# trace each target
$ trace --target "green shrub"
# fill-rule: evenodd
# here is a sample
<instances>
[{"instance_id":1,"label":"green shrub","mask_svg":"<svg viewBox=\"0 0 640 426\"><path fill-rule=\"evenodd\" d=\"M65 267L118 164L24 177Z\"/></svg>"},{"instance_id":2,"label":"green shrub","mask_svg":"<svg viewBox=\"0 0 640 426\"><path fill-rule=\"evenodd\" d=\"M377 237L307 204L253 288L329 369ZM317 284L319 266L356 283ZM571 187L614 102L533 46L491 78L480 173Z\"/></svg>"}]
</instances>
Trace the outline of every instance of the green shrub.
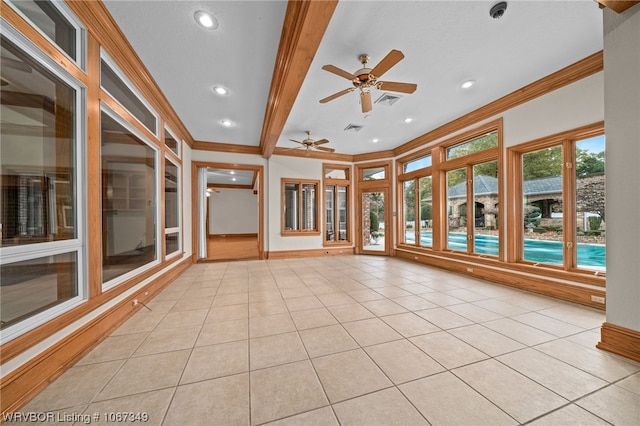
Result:
<instances>
[{"instance_id":1,"label":"green shrub","mask_svg":"<svg viewBox=\"0 0 640 426\"><path fill-rule=\"evenodd\" d=\"M533 232L538 233L543 233L547 232L547 229L543 227L537 227L533 229Z\"/></svg>"},{"instance_id":2,"label":"green shrub","mask_svg":"<svg viewBox=\"0 0 640 426\"><path fill-rule=\"evenodd\" d=\"M602 218L598 216L590 216L588 219L589 226L589 230L591 231L595 231L599 230L602 222Z\"/></svg>"},{"instance_id":3,"label":"green shrub","mask_svg":"<svg viewBox=\"0 0 640 426\"><path fill-rule=\"evenodd\" d=\"M406 227L406 229L412 229L413 227L413 225L411 224L407 224Z\"/></svg>"},{"instance_id":4,"label":"green shrub","mask_svg":"<svg viewBox=\"0 0 640 426\"><path fill-rule=\"evenodd\" d=\"M370 211L370 232L377 231L378 231L379 227L379 222L377 214L373 211Z\"/></svg>"}]
</instances>

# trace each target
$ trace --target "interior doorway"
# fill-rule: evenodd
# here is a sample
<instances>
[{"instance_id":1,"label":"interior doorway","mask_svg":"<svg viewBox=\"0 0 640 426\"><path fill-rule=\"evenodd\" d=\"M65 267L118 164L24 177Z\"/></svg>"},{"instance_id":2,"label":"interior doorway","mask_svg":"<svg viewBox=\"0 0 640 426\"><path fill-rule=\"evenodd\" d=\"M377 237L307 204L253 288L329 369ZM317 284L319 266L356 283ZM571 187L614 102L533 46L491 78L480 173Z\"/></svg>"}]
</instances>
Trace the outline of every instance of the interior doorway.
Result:
<instances>
[{"instance_id":1,"label":"interior doorway","mask_svg":"<svg viewBox=\"0 0 640 426\"><path fill-rule=\"evenodd\" d=\"M264 254L264 236L263 225L264 211L263 166L258 166L217 163L194 162L193 170L194 232L194 257L196 261L209 261L263 259Z\"/></svg>"},{"instance_id":2,"label":"interior doorway","mask_svg":"<svg viewBox=\"0 0 640 426\"><path fill-rule=\"evenodd\" d=\"M388 231L390 230L387 205L389 200L388 196L388 192L386 188L368 189L360 191L360 214L359 219L360 239L360 252L364 254L375 254L388 255L389 251L391 236Z\"/></svg>"}]
</instances>

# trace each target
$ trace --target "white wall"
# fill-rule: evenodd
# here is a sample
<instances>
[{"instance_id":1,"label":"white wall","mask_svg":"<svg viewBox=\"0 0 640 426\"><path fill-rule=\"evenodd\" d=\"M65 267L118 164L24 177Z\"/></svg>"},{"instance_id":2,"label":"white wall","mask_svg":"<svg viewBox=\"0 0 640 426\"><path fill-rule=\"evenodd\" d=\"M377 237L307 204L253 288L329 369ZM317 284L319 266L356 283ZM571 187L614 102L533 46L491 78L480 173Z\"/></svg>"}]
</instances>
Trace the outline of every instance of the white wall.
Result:
<instances>
[{"instance_id":1,"label":"white wall","mask_svg":"<svg viewBox=\"0 0 640 426\"><path fill-rule=\"evenodd\" d=\"M213 193L208 197L209 207L209 234L258 234L258 212L259 208L258 197L251 189L241 189L219 188L217 193Z\"/></svg>"},{"instance_id":2,"label":"white wall","mask_svg":"<svg viewBox=\"0 0 640 426\"><path fill-rule=\"evenodd\" d=\"M606 165L607 265L607 303L606 312L607 322L634 330L640 331L640 147L640 4L619 15L609 9L604 9L605 107L606 137Z\"/></svg>"}]
</instances>

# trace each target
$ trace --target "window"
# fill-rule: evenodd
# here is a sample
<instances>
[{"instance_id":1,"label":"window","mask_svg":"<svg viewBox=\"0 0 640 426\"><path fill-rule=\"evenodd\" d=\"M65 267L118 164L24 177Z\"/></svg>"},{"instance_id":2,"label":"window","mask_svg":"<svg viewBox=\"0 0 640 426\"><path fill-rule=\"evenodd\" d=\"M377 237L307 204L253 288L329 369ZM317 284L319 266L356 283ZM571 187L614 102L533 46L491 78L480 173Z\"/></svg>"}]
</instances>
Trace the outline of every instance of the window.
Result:
<instances>
[{"instance_id":1,"label":"window","mask_svg":"<svg viewBox=\"0 0 640 426\"><path fill-rule=\"evenodd\" d=\"M102 88L127 110L148 129L156 136L158 133L157 125L158 121L158 117L146 103L124 76L123 74L105 52L101 52L101 74L100 78Z\"/></svg>"},{"instance_id":2,"label":"window","mask_svg":"<svg viewBox=\"0 0 640 426\"><path fill-rule=\"evenodd\" d=\"M445 145L446 159L440 165L444 173L446 185L445 191L446 205L446 249L484 256L500 256L501 239L499 221L499 202L501 194L499 180L499 166L500 146L499 133L495 125L490 125L495 129L488 132L483 132L479 135L471 135L465 140L465 136L461 136L461 140L454 141L452 145Z\"/></svg>"},{"instance_id":3,"label":"window","mask_svg":"<svg viewBox=\"0 0 640 426\"><path fill-rule=\"evenodd\" d=\"M165 240L165 254L168 258L171 254L177 253L180 249L180 232L181 228L180 213L180 167L168 158L165 158L164 171L164 184Z\"/></svg>"},{"instance_id":4,"label":"window","mask_svg":"<svg viewBox=\"0 0 640 426\"><path fill-rule=\"evenodd\" d=\"M8 4L16 10L42 34L82 68L83 56L84 35L85 31L79 21L63 2L46 0L9 0Z\"/></svg>"},{"instance_id":5,"label":"window","mask_svg":"<svg viewBox=\"0 0 640 426\"><path fill-rule=\"evenodd\" d=\"M164 138L164 142L166 147L179 157L181 152L179 139L173 136L172 132L166 127L165 126Z\"/></svg>"},{"instance_id":6,"label":"window","mask_svg":"<svg viewBox=\"0 0 640 426\"><path fill-rule=\"evenodd\" d=\"M2 61L1 73L2 83L0 165L0 274L2 282L0 289L0 339L2 343L11 339L80 303L85 295L79 284L83 271L83 251L82 192L82 139L85 108L85 94L80 83L14 30L3 23L0 41Z\"/></svg>"},{"instance_id":7,"label":"window","mask_svg":"<svg viewBox=\"0 0 640 426\"><path fill-rule=\"evenodd\" d=\"M337 244L349 244L351 239L350 234L351 233L349 224L350 218L350 170L348 167L330 166L324 165L325 211L325 238L324 240L326 245Z\"/></svg>"},{"instance_id":8,"label":"window","mask_svg":"<svg viewBox=\"0 0 640 426\"><path fill-rule=\"evenodd\" d=\"M313 233L319 233L318 224L318 193L319 181L305 181L286 179L282 179L282 186L283 213L282 224L282 235L301 235Z\"/></svg>"},{"instance_id":9,"label":"window","mask_svg":"<svg viewBox=\"0 0 640 426\"><path fill-rule=\"evenodd\" d=\"M157 203L157 150L144 142L142 138L130 130L126 124L113 113L103 109L101 118L102 209L103 248L102 255L103 266L102 281L108 288L115 284L114 279L122 276L121 281L127 278L132 271L158 260L156 207Z\"/></svg>"},{"instance_id":10,"label":"window","mask_svg":"<svg viewBox=\"0 0 640 426\"><path fill-rule=\"evenodd\" d=\"M362 175L361 180L365 181L372 180L386 180L386 167L382 166L383 167L377 167L362 169Z\"/></svg>"},{"instance_id":11,"label":"window","mask_svg":"<svg viewBox=\"0 0 640 426\"><path fill-rule=\"evenodd\" d=\"M606 272L605 221L605 159L604 154L605 138L602 134L602 125L596 125L509 149L509 154L515 167L514 172L521 183L521 193L515 193L515 199L522 200L513 224L517 232L515 246L515 260L556 269L593 271L597 274Z\"/></svg>"},{"instance_id":12,"label":"window","mask_svg":"<svg viewBox=\"0 0 640 426\"><path fill-rule=\"evenodd\" d=\"M431 155L427 155L421 157L414 160L408 161L403 164L403 169L404 173L406 173L432 166L432 159Z\"/></svg>"}]
</instances>

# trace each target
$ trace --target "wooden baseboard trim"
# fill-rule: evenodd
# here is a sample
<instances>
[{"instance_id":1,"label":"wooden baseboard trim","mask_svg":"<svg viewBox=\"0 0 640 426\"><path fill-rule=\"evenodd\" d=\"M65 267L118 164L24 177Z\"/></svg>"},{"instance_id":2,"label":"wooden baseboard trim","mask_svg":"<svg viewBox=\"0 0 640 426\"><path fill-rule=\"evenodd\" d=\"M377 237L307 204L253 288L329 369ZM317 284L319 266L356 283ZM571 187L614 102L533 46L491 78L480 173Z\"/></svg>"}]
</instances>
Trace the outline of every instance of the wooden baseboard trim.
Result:
<instances>
[{"instance_id":1,"label":"wooden baseboard trim","mask_svg":"<svg viewBox=\"0 0 640 426\"><path fill-rule=\"evenodd\" d=\"M617 354L635 361L640 362L640 331L638 331L605 322L601 328L601 341L595 346L601 349Z\"/></svg>"},{"instance_id":2,"label":"wooden baseboard trim","mask_svg":"<svg viewBox=\"0 0 640 426\"><path fill-rule=\"evenodd\" d=\"M331 248L315 249L305 250L271 251L265 254L267 259L285 259L294 258L317 257L327 256L348 255L355 255L355 247L337 247L335 248Z\"/></svg>"},{"instance_id":3,"label":"wooden baseboard trim","mask_svg":"<svg viewBox=\"0 0 640 426\"><path fill-rule=\"evenodd\" d=\"M397 249L395 256L470 276L513 287L576 303L603 310L605 305L591 301L593 295L604 299L605 295L604 289L576 282L575 285L567 280L561 280L545 276L537 276L517 271L476 263L427 254Z\"/></svg>"},{"instance_id":4,"label":"wooden baseboard trim","mask_svg":"<svg viewBox=\"0 0 640 426\"><path fill-rule=\"evenodd\" d=\"M0 386L0 407L2 414L14 412L24 405L103 340L114 330L139 310L143 308L141 303L134 307L132 303L133 298L145 303L150 300L192 264L189 256L163 275L128 297L109 310L100 315L36 356L15 370L3 377Z\"/></svg>"}]
</instances>

